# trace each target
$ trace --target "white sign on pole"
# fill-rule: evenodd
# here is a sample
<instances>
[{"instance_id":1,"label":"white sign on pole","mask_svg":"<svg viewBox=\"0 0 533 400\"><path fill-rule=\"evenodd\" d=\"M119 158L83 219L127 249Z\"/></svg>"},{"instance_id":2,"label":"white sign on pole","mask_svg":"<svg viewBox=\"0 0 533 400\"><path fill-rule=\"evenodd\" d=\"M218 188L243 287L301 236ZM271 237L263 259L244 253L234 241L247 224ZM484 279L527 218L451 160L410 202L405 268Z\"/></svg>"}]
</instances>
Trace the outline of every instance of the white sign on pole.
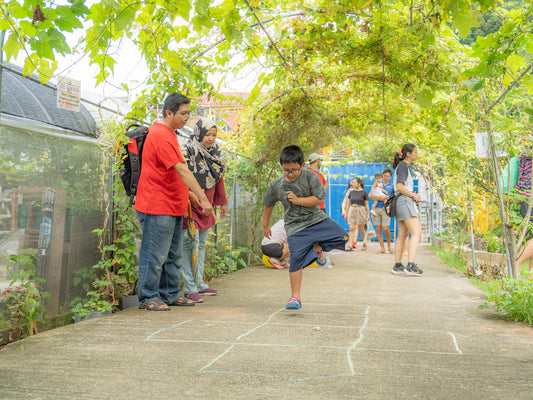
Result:
<instances>
[{"instance_id":1,"label":"white sign on pole","mask_svg":"<svg viewBox=\"0 0 533 400\"><path fill-rule=\"evenodd\" d=\"M490 154L489 151L489 138L487 132L475 132L475 138L476 158L489 158ZM502 157L507 156L507 153L497 150L496 153L496 157Z\"/></svg>"},{"instance_id":2,"label":"white sign on pole","mask_svg":"<svg viewBox=\"0 0 533 400\"><path fill-rule=\"evenodd\" d=\"M81 91L80 87L82 82L62 76L58 76L57 93L57 107L70 110L79 112L80 108Z\"/></svg>"}]
</instances>

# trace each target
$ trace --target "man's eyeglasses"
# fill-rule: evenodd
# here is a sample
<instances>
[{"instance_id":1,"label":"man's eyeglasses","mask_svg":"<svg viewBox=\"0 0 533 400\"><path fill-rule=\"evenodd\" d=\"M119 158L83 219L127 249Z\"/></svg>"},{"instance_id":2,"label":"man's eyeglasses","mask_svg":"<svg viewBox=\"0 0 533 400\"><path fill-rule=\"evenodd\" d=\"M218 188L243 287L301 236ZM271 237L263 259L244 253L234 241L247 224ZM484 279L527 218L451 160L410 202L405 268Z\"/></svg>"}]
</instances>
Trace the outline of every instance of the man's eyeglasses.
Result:
<instances>
[{"instance_id":1,"label":"man's eyeglasses","mask_svg":"<svg viewBox=\"0 0 533 400\"><path fill-rule=\"evenodd\" d=\"M297 169L288 170L284 169L282 169L283 174L286 175L293 175L298 173L301 169L301 167Z\"/></svg>"}]
</instances>

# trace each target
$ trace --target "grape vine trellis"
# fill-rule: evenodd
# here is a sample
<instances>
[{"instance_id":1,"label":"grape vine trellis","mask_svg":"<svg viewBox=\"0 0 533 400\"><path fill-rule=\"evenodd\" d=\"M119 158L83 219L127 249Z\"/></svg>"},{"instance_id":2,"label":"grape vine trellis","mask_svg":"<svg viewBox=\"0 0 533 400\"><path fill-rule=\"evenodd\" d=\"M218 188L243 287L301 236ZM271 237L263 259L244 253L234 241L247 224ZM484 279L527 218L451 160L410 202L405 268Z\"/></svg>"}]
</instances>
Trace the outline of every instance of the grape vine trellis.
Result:
<instances>
[{"instance_id":1,"label":"grape vine trellis","mask_svg":"<svg viewBox=\"0 0 533 400\"><path fill-rule=\"evenodd\" d=\"M25 54L24 73L37 72L44 82L56 75L56 56L78 51L99 67L98 81L102 82L113 73L116 61L109 49L126 39L136 44L151 72L146 78L146 88L133 106L131 118L144 119L147 105L159 102L164 93L180 90L194 97L207 94L218 98L222 83L210 82L215 72L235 73L259 67L263 70L247 100L249 112L228 146L242 153L254 154L258 164L274 165L280 147L288 143L298 143L308 151L331 145L335 150L349 148L357 159L388 160L402 141L417 143L421 154L421 168L435 185L448 187L447 201L454 202L463 197L461 176L475 157L473 132L488 124L501 135L497 140L497 146L512 155L521 150L531 134L533 78L530 71L533 60L532 5L524 0L499 1L435 0L364 1L352 0L266 0L152 0L148 1L116 0L95 1L71 0L62 3L36 0L0 2L0 31L5 31L3 50L7 61ZM499 29L474 41L471 46L460 43L479 22L481 14L489 11L501 22ZM74 48L70 47L67 35L84 28L86 35ZM490 108L484 110L479 94L482 88ZM431 173L436 165L445 166L446 174ZM249 184L258 180L253 173Z\"/></svg>"}]
</instances>

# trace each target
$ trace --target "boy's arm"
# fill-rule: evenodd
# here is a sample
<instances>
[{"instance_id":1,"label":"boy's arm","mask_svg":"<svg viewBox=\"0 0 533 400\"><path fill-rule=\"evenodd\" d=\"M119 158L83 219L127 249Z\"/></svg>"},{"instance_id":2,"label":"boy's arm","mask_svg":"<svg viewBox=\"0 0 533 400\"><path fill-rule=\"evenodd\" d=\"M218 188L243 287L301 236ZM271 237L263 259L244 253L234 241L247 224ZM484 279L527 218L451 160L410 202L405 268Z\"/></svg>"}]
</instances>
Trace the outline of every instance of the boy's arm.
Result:
<instances>
[{"instance_id":1,"label":"boy's arm","mask_svg":"<svg viewBox=\"0 0 533 400\"><path fill-rule=\"evenodd\" d=\"M324 199L319 199L318 197L314 196L302 197L298 197L291 191L287 191L288 200L292 203L296 205L298 205L306 207L311 207L316 206L321 204Z\"/></svg>"},{"instance_id":2,"label":"boy's arm","mask_svg":"<svg viewBox=\"0 0 533 400\"><path fill-rule=\"evenodd\" d=\"M275 206L264 206L263 211L262 222L263 232L265 237L270 238L271 236L271 231L269 223L274 207Z\"/></svg>"}]
</instances>

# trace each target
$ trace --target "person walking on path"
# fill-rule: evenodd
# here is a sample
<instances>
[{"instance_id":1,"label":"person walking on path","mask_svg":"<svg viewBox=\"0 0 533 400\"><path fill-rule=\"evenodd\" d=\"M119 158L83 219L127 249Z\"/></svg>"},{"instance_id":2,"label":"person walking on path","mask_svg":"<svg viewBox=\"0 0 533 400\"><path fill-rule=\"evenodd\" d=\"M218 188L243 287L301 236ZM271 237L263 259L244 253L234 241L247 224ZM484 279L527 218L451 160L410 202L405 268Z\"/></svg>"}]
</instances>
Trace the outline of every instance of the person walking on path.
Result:
<instances>
[{"instance_id":1,"label":"person walking on path","mask_svg":"<svg viewBox=\"0 0 533 400\"><path fill-rule=\"evenodd\" d=\"M217 132L217 126L206 118L200 118L195 125L190 138L185 144L183 154L188 166L213 207L220 206L220 219L224 218L227 211L227 200L224 183L223 175L225 171L225 164L220 147L216 142ZM203 296L217 295L218 291L208 286L204 281L204 271L206 246L209 230L216 222L214 214L206 215L202 212L196 195L190 191L189 196L191 202L192 216L196 231L196 238L186 234L183 243L183 261L182 265L183 289L185 297L196 303L203 302ZM193 258L196 251L196 259Z\"/></svg>"},{"instance_id":2,"label":"person walking on path","mask_svg":"<svg viewBox=\"0 0 533 400\"><path fill-rule=\"evenodd\" d=\"M172 93L167 96L163 104L163 119L154 122L150 129L144 144L142 169L136 199L135 207L142 231L142 237L139 257L138 290L139 308L151 311L169 311L169 305L194 305L179 295L180 261L181 256L183 216L187 214L189 189L197 196L199 206L205 215L213 214L213 208L194 176L189 170L181 152L175 130L183 128L190 114L189 99L182 94Z\"/></svg>"},{"instance_id":3,"label":"person walking on path","mask_svg":"<svg viewBox=\"0 0 533 400\"><path fill-rule=\"evenodd\" d=\"M282 149L280 156L280 163L283 175L270 183L263 199L263 209L262 224L264 236L270 239L271 235L270 220L275 204L280 201L284 208L284 218L290 254L290 266L289 270L291 295L285 309L300 309L302 304L300 299L303 269L316 261L321 256L316 252L319 246L321 253L335 249L344 250L347 239L345 230L320 210L319 206L326 195L324 187L316 174L305 167L305 161L303 151L297 145L289 145Z\"/></svg>"},{"instance_id":4,"label":"person walking on path","mask_svg":"<svg viewBox=\"0 0 533 400\"><path fill-rule=\"evenodd\" d=\"M321 167L321 162L322 160L320 156L316 153L311 153L308 158L309 164L308 170L309 169L315 172L318 176L325 190L327 190L328 184L326 179L321 172L317 171L322 168ZM319 206L320 209L325 212L325 198L324 200Z\"/></svg>"},{"instance_id":5,"label":"person walking on path","mask_svg":"<svg viewBox=\"0 0 533 400\"><path fill-rule=\"evenodd\" d=\"M365 230L365 224L370 221L368 193L364 189L364 181L358 177L352 180L354 188L355 189L348 194L348 201L345 206L345 213L347 216L349 228L349 243L345 249L349 251L355 249L358 235L360 233L363 243L361 251L366 251L367 249Z\"/></svg>"},{"instance_id":6,"label":"person walking on path","mask_svg":"<svg viewBox=\"0 0 533 400\"><path fill-rule=\"evenodd\" d=\"M398 196L396 204L396 218L398 225L398 234L395 247L395 264L392 270L392 274L403 274L413 276L420 276L424 273L415 265L415 260L419 242L421 235L421 227L415 202L420 201L420 195L414 192L414 186L412 177L409 166L418 159L418 155L417 148L412 144L404 144L399 152L394 156L393 167L395 171L393 182L395 195ZM408 248L408 263L405 268L402 263L402 256L404 249L405 241L409 234L411 235Z\"/></svg>"},{"instance_id":7,"label":"person walking on path","mask_svg":"<svg viewBox=\"0 0 533 400\"><path fill-rule=\"evenodd\" d=\"M383 234L384 232L388 247L388 252L392 254L393 252L391 242L390 217L385 212L384 207L384 203L393 192L393 183L391 180L392 174L392 170L388 168L382 171L383 179L383 190L386 194L376 196L372 193L368 196L377 203L374 210L376 215L373 216L373 220L375 225L377 238L380 245L380 250L376 251L379 255L385 253Z\"/></svg>"},{"instance_id":8,"label":"person walking on path","mask_svg":"<svg viewBox=\"0 0 533 400\"><path fill-rule=\"evenodd\" d=\"M348 223L348 218L347 211L345 211L349 209L349 206L346 205L350 203L348 197L351 191L353 191L355 188L356 183L355 178L348 180L348 186L345 190L343 195L343 199L341 205L341 211L342 215Z\"/></svg>"}]
</instances>

